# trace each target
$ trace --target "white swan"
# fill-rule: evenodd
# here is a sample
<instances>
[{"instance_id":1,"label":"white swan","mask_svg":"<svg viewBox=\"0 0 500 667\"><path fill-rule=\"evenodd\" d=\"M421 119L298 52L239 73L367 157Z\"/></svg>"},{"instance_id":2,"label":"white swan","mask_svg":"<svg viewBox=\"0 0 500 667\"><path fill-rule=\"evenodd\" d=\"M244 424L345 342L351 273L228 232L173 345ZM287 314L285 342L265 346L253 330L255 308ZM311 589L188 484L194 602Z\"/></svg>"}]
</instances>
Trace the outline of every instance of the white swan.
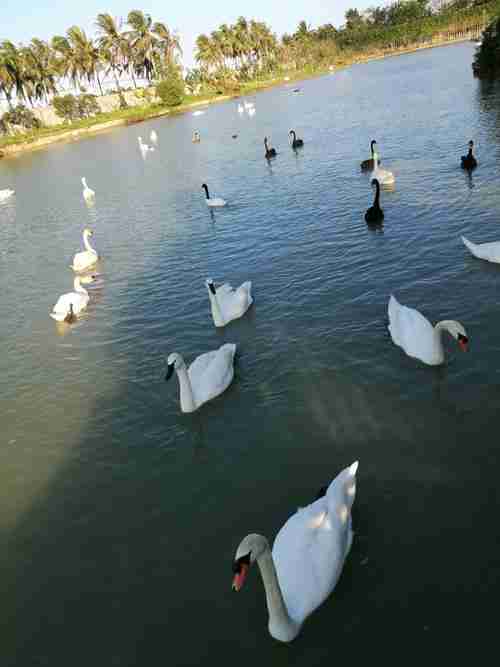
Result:
<instances>
[{"instance_id":1,"label":"white swan","mask_svg":"<svg viewBox=\"0 0 500 667\"><path fill-rule=\"evenodd\" d=\"M225 199L219 198L214 198L210 197L208 187L206 184L203 184L201 188L205 190L206 197L205 200L208 207L224 207L227 203Z\"/></svg>"},{"instance_id":2,"label":"white swan","mask_svg":"<svg viewBox=\"0 0 500 667\"><path fill-rule=\"evenodd\" d=\"M202 110L198 110L192 113L194 114L191 114L195 117L203 115L206 112Z\"/></svg>"},{"instance_id":3,"label":"white swan","mask_svg":"<svg viewBox=\"0 0 500 667\"><path fill-rule=\"evenodd\" d=\"M152 130L150 134L150 140L154 143L156 144L158 141L158 136L155 130Z\"/></svg>"},{"instance_id":4,"label":"white swan","mask_svg":"<svg viewBox=\"0 0 500 667\"><path fill-rule=\"evenodd\" d=\"M5 190L0 190L0 202L6 201L8 199L13 195L15 194L15 191L11 189L3 189Z\"/></svg>"},{"instance_id":5,"label":"white swan","mask_svg":"<svg viewBox=\"0 0 500 667\"><path fill-rule=\"evenodd\" d=\"M243 114L245 109L244 109L243 105L239 103L237 108L238 112L238 113Z\"/></svg>"},{"instance_id":6,"label":"white swan","mask_svg":"<svg viewBox=\"0 0 500 667\"><path fill-rule=\"evenodd\" d=\"M418 311L400 304L393 295L391 295L388 308L389 322L388 328L394 343L402 348L407 355L420 360L429 365L438 365L443 363L445 358L442 336L443 331L448 331L457 342L464 352L468 347L468 336L463 326L458 321L446 320L439 322L433 327L429 321Z\"/></svg>"},{"instance_id":7,"label":"white swan","mask_svg":"<svg viewBox=\"0 0 500 667\"><path fill-rule=\"evenodd\" d=\"M77 272L85 271L96 263L98 259L98 255L94 248L90 245L89 238L94 234L90 229L86 228L83 232L83 242L86 250L75 254L73 259L73 263L70 268Z\"/></svg>"},{"instance_id":8,"label":"white swan","mask_svg":"<svg viewBox=\"0 0 500 667\"><path fill-rule=\"evenodd\" d=\"M253 108L255 106L253 102L244 101L244 108L248 111Z\"/></svg>"},{"instance_id":9,"label":"white swan","mask_svg":"<svg viewBox=\"0 0 500 667\"><path fill-rule=\"evenodd\" d=\"M479 244L474 244L464 237L462 236L461 238L464 244L475 257L494 263L500 263L500 242L491 242Z\"/></svg>"},{"instance_id":10,"label":"white swan","mask_svg":"<svg viewBox=\"0 0 500 667\"><path fill-rule=\"evenodd\" d=\"M139 135L138 140L139 146L143 154L147 153L148 152L154 152L155 148L146 144L143 143L141 135L140 137Z\"/></svg>"},{"instance_id":11,"label":"white swan","mask_svg":"<svg viewBox=\"0 0 500 667\"><path fill-rule=\"evenodd\" d=\"M88 187L85 177L81 177L81 181L84 187L83 192L83 196L86 201L92 201L95 197L95 191Z\"/></svg>"},{"instance_id":12,"label":"white swan","mask_svg":"<svg viewBox=\"0 0 500 667\"><path fill-rule=\"evenodd\" d=\"M77 276L74 280L74 292L67 293L59 297L50 315L53 319L60 322L64 321L69 322L87 307L89 300L89 295L86 289L82 287L81 282L85 281L86 283L93 282L95 276L89 276L84 279Z\"/></svg>"},{"instance_id":13,"label":"white swan","mask_svg":"<svg viewBox=\"0 0 500 667\"><path fill-rule=\"evenodd\" d=\"M181 355L174 353L169 356L167 361L168 365L166 380L170 379L175 369L179 380L181 412L189 413L194 411L207 402L224 392L231 383L234 375L234 357L236 349L236 344L226 344L216 350L198 356L188 368Z\"/></svg>"},{"instance_id":14,"label":"white swan","mask_svg":"<svg viewBox=\"0 0 500 667\"><path fill-rule=\"evenodd\" d=\"M255 115L256 111L254 107L252 107L247 110L247 112L248 116L253 117Z\"/></svg>"},{"instance_id":15,"label":"white swan","mask_svg":"<svg viewBox=\"0 0 500 667\"><path fill-rule=\"evenodd\" d=\"M233 565L233 590L240 591L248 570L254 562L258 563L264 585L269 617L268 630L275 639L285 642L292 641L299 633L306 618L325 601L335 587L352 544L353 536L351 520L351 509L356 495L356 474L359 462L355 462L339 474L331 483L325 493L314 502L292 515L277 534L272 551L265 537L257 534L247 535L238 547Z\"/></svg>"},{"instance_id":16,"label":"white swan","mask_svg":"<svg viewBox=\"0 0 500 667\"><path fill-rule=\"evenodd\" d=\"M231 321L242 317L253 303L251 292L252 283L248 281L244 283L238 288L235 291L230 284L226 283L216 288L212 279L207 279L205 282L207 288L210 301L213 320L216 327L221 327L226 325Z\"/></svg>"},{"instance_id":17,"label":"white swan","mask_svg":"<svg viewBox=\"0 0 500 667\"><path fill-rule=\"evenodd\" d=\"M395 183L395 178L393 173L387 170L379 168L379 162L377 153L374 153L373 158L374 168L371 174L371 179L377 179L381 185L391 185Z\"/></svg>"}]
</instances>

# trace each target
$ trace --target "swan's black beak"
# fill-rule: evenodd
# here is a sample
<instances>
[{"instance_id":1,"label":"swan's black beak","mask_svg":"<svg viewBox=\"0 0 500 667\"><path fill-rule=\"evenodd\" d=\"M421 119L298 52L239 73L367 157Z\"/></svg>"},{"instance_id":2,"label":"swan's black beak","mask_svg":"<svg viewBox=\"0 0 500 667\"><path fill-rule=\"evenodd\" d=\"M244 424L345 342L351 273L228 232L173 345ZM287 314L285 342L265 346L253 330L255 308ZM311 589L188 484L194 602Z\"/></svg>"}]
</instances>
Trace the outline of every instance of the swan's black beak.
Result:
<instances>
[{"instance_id":1,"label":"swan's black beak","mask_svg":"<svg viewBox=\"0 0 500 667\"><path fill-rule=\"evenodd\" d=\"M213 282L209 282L208 285L210 292L214 295L216 295L216 290L215 286Z\"/></svg>"},{"instance_id":2,"label":"swan's black beak","mask_svg":"<svg viewBox=\"0 0 500 667\"><path fill-rule=\"evenodd\" d=\"M167 371L165 378L165 381L167 381L172 377L174 370L175 366L173 362L172 364L168 364Z\"/></svg>"},{"instance_id":3,"label":"swan's black beak","mask_svg":"<svg viewBox=\"0 0 500 667\"><path fill-rule=\"evenodd\" d=\"M467 352L468 350L468 343L469 341L467 337L462 335L463 334L458 334L458 339L457 337L458 343L459 345L462 350L462 351Z\"/></svg>"}]
</instances>

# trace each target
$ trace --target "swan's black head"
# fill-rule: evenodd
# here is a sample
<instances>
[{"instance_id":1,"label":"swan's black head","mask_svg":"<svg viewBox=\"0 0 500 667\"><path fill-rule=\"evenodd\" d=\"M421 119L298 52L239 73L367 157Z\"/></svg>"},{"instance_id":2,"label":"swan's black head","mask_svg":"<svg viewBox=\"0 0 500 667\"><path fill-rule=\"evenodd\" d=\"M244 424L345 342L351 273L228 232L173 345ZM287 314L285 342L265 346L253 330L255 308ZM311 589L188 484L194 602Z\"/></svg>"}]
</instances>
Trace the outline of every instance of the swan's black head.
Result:
<instances>
[{"instance_id":1,"label":"swan's black head","mask_svg":"<svg viewBox=\"0 0 500 667\"><path fill-rule=\"evenodd\" d=\"M470 140L468 144L470 150L471 149L472 149L474 145L474 144L473 140Z\"/></svg>"},{"instance_id":2,"label":"swan's black head","mask_svg":"<svg viewBox=\"0 0 500 667\"><path fill-rule=\"evenodd\" d=\"M216 289L213 280L208 280L207 283L207 285L210 291L213 295L216 295Z\"/></svg>"},{"instance_id":3,"label":"swan's black head","mask_svg":"<svg viewBox=\"0 0 500 667\"><path fill-rule=\"evenodd\" d=\"M233 561L232 567L232 571L234 575L233 580L233 590L237 592L241 589L243 585L251 563L251 551L249 553Z\"/></svg>"},{"instance_id":4,"label":"swan's black head","mask_svg":"<svg viewBox=\"0 0 500 667\"><path fill-rule=\"evenodd\" d=\"M208 200L209 196L208 186L204 183L203 185L202 183L202 189L204 189L206 194L206 197Z\"/></svg>"},{"instance_id":5,"label":"swan's black head","mask_svg":"<svg viewBox=\"0 0 500 667\"><path fill-rule=\"evenodd\" d=\"M378 142L375 140L371 140L371 141L370 145L373 150L373 146Z\"/></svg>"}]
</instances>

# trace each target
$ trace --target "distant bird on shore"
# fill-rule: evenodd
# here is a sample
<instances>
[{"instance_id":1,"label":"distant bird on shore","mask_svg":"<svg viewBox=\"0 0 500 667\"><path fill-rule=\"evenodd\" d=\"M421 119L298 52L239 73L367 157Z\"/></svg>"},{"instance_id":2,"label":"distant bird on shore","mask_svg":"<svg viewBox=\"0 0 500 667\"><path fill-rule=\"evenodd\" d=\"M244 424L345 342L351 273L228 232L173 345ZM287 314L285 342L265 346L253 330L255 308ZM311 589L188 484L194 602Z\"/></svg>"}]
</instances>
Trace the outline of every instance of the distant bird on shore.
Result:
<instances>
[{"instance_id":1,"label":"distant bird on shore","mask_svg":"<svg viewBox=\"0 0 500 667\"><path fill-rule=\"evenodd\" d=\"M195 117L203 115L206 112L202 110L198 110L192 113L194 114L191 114Z\"/></svg>"},{"instance_id":2,"label":"distant bird on shore","mask_svg":"<svg viewBox=\"0 0 500 667\"><path fill-rule=\"evenodd\" d=\"M377 179L373 179L371 182L372 186L375 186L375 196L373 204L365 213L365 221L369 224L373 224L382 223L384 216L383 211L380 206L380 185Z\"/></svg>"},{"instance_id":3,"label":"distant bird on shore","mask_svg":"<svg viewBox=\"0 0 500 667\"><path fill-rule=\"evenodd\" d=\"M297 139L295 130L290 130L289 135L293 137L292 143L291 144L293 149L295 149L300 148L304 146L304 143L302 139Z\"/></svg>"},{"instance_id":4,"label":"distant bird on shore","mask_svg":"<svg viewBox=\"0 0 500 667\"><path fill-rule=\"evenodd\" d=\"M474 156L473 153L474 141L470 140L468 145L469 147L468 154L461 157L461 168L471 171L477 167L477 161Z\"/></svg>"},{"instance_id":5,"label":"distant bird on shore","mask_svg":"<svg viewBox=\"0 0 500 667\"><path fill-rule=\"evenodd\" d=\"M95 191L88 187L85 177L81 177L81 181L84 187L83 192L83 196L86 201L89 202L93 201L95 198Z\"/></svg>"},{"instance_id":6,"label":"distant bird on shore","mask_svg":"<svg viewBox=\"0 0 500 667\"><path fill-rule=\"evenodd\" d=\"M212 208L215 207L222 207L226 206L227 202L224 199L220 198L211 198L209 192L208 187L206 184L202 184L202 189L205 189L206 201L207 206Z\"/></svg>"},{"instance_id":7,"label":"distant bird on shore","mask_svg":"<svg viewBox=\"0 0 500 667\"><path fill-rule=\"evenodd\" d=\"M266 136L264 139L265 151L265 155L266 159L270 159L276 157L277 153L275 149L273 148L269 148L268 144L268 140Z\"/></svg>"},{"instance_id":8,"label":"distant bird on shore","mask_svg":"<svg viewBox=\"0 0 500 667\"><path fill-rule=\"evenodd\" d=\"M8 199L13 195L15 194L15 191L11 189L3 189L5 190L0 190L0 202L6 201Z\"/></svg>"},{"instance_id":9,"label":"distant bird on shore","mask_svg":"<svg viewBox=\"0 0 500 667\"><path fill-rule=\"evenodd\" d=\"M370 171L374 169L374 159L377 158L378 160L378 155L374 148L375 144L377 143L376 140L372 140L370 143L371 158L365 160L361 162L361 170L365 171L366 170L370 170ZM380 159L379 162L380 164Z\"/></svg>"}]
</instances>

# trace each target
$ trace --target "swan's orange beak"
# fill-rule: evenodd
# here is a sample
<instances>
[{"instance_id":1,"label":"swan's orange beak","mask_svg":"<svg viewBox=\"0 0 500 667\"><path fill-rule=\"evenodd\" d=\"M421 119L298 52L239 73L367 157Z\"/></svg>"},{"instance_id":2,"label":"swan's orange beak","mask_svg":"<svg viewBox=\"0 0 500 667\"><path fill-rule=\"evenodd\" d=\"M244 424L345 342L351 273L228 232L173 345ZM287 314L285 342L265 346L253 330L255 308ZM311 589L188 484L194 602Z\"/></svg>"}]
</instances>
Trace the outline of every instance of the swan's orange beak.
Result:
<instances>
[{"instance_id":1,"label":"swan's orange beak","mask_svg":"<svg viewBox=\"0 0 500 667\"><path fill-rule=\"evenodd\" d=\"M233 590L237 592L240 591L243 586L245 580L249 569L249 565L242 563L240 566L240 571L234 574L232 586Z\"/></svg>"}]
</instances>

